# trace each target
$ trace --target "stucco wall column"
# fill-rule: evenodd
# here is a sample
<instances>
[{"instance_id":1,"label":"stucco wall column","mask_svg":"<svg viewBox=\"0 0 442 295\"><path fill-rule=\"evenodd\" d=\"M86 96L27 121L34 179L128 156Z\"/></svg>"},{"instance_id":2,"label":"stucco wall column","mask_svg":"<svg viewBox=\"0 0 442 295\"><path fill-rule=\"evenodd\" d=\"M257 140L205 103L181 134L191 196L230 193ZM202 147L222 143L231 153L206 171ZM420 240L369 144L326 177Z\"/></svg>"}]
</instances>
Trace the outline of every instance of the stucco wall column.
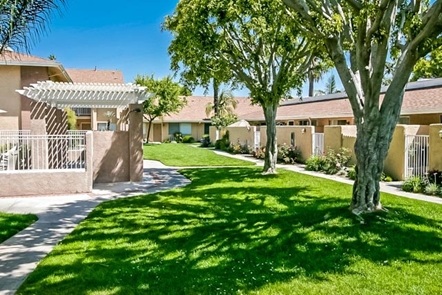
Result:
<instances>
[{"instance_id":1,"label":"stucco wall column","mask_svg":"<svg viewBox=\"0 0 442 295\"><path fill-rule=\"evenodd\" d=\"M430 126L429 137L429 171L433 170L437 170L442 171L442 138L440 138L439 133L442 129L442 124L431 124Z\"/></svg>"},{"instance_id":2,"label":"stucco wall column","mask_svg":"<svg viewBox=\"0 0 442 295\"><path fill-rule=\"evenodd\" d=\"M129 143L130 179L131 182L138 182L142 181L143 177L143 140L143 115L142 111L143 109L141 104L130 104L129 107ZM140 109L140 112L136 111Z\"/></svg>"}]
</instances>

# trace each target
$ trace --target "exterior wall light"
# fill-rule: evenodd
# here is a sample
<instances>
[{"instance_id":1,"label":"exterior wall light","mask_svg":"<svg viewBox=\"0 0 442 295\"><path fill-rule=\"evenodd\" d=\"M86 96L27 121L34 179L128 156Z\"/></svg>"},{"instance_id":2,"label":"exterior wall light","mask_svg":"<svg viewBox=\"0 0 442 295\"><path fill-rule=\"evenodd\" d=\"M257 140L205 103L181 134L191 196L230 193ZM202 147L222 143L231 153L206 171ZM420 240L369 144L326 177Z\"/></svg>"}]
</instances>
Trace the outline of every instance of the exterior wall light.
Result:
<instances>
[{"instance_id":1,"label":"exterior wall light","mask_svg":"<svg viewBox=\"0 0 442 295\"><path fill-rule=\"evenodd\" d=\"M141 111L141 109L140 108L136 108L132 110L128 113L137 112L135 113L140 113Z\"/></svg>"}]
</instances>

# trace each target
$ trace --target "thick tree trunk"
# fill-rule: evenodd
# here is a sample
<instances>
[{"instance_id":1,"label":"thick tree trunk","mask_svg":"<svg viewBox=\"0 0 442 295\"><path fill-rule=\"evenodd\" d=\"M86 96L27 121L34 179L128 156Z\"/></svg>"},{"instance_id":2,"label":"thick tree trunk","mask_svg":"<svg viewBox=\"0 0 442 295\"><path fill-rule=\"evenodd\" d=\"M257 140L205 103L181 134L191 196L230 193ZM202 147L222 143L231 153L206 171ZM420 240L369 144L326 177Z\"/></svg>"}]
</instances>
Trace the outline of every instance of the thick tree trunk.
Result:
<instances>
[{"instance_id":1,"label":"thick tree trunk","mask_svg":"<svg viewBox=\"0 0 442 295\"><path fill-rule=\"evenodd\" d=\"M277 150L276 125L276 119L277 109L278 105L263 106L263 108L267 127L266 130L267 140L266 144L265 159L264 165L263 174L276 174Z\"/></svg>"},{"instance_id":2,"label":"thick tree trunk","mask_svg":"<svg viewBox=\"0 0 442 295\"><path fill-rule=\"evenodd\" d=\"M380 112L375 107L369 114L371 120L365 120L361 123L357 125L357 137L355 145L355 153L357 160L357 166L356 179L354 184L351 205L350 207L353 213L357 215L383 209L380 198L380 188L379 184L384 165L384 161L387 155L395 127L399 116L398 111L400 108L396 107L396 111L393 107L387 115Z\"/></svg>"}]
</instances>

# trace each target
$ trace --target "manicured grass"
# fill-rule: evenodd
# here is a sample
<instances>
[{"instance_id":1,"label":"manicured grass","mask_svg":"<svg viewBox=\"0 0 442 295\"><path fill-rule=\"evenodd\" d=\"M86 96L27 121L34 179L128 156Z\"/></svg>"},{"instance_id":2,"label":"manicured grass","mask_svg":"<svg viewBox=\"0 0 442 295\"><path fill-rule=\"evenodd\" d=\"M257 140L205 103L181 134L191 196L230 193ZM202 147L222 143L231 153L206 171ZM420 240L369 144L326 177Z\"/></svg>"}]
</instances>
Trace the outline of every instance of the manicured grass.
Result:
<instances>
[{"instance_id":1,"label":"manicured grass","mask_svg":"<svg viewBox=\"0 0 442 295\"><path fill-rule=\"evenodd\" d=\"M0 211L0 243L6 240L27 227L31 224L37 220L37 216L30 214L20 215L22 214L15 214L1 213Z\"/></svg>"},{"instance_id":2,"label":"manicured grass","mask_svg":"<svg viewBox=\"0 0 442 295\"><path fill-rule=\"evenodd\" d=\"M256 165L252 162L250 162L218 155L211 150L197 147L186 144L178 144L168 143L170 144L150 145L144 145L144 158L159 161L168 166L180 167L203 166L249 166Z\"/></svg>"},{"instance_id":3,"label":"manicured grass","mask_svg":"<svg viewBox=\"0 0 442 295\"><path fill-rule=\"evenodd\" d=\"M107 202L100 205L40 263L19 290L19 294L316 294L440 294L442 286L442 206L388 195L382 195L383 203L391 211L367 216L363 225L347 210L352 187L339 183L283 170L277 176L262 176L260 167L247 168L189 169L181 171L192 180L191 184L183 188L155 194Z\"/></svg>"}]
</instances>

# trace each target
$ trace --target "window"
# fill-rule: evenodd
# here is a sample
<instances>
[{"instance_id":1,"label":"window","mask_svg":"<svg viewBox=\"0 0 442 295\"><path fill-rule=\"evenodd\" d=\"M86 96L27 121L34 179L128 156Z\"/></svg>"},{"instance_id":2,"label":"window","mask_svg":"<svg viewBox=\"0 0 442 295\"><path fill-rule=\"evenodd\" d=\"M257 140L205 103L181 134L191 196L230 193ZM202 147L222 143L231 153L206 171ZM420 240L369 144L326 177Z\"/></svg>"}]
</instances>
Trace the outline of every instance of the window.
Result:
<instances>
[{"instance_id":1,"label":"window","mask_svg":"<svg viewBox=\"0 0 442 295\"><path fill-rule=\"evenodd\" d=\"M180 132L185 135L190 135L191 133L191 123L180 123Z\"/></svg>"},{"instance_id":2,"label":"window","mask_svg":"<svg viewBox=\"0 0 442 295\"><path fill-rule=\"evenodd\" d=\"M399 124L410 124L410 117L408 116L401 116L399 120Z\"/></svg>"},{"instance_id":3,"label":"window","mask_svg":"<svg viewBox=\"0 0 442 295\"><path fill-rule=\"evenodd\" d=\"M440 117L440 123L442 123L442 114Z\"/></svg>"},{"instance_id":4,"label":"window","mask_svg":"<svg viewBox=\"0 0 442 295\"><path fill-rule=\"evenodd\" d=\"M299 120L299 125L304 126L309 126L310 124L308 120L301 120L300 122Z\"/></svg>"},{"instance_id":5,"label":"window","mask_svg":"<svg viewBox=\"0 0 442 295\"><path fill-rule=\"evenodd\" d=\"M329 125L347 125L347 120L329 120Z\"/></svg>"},{"instance_id":6,"label":"window","mask_svg":"<svg viewBox=\"0 0 442 295\"><path fill-rule=\"evenodd\" d=\"M288 124L289 126L293 126L294 125L294 121L289 121Z\"/></svg>"},{"instance_id":7,"label":"window","mask_svg":"<svg viewBox=\"0 0 442 295\"><path fill-rule=\"evenodd\" d=\"M317 124L317 120L300 120L298 125L305 126L316 126Z\"/></svg>"},{"instance_id":8,"label":"window","mask_svg":"<svg viewBox=\"0 0 442 295\"><path fill-rule=\"evenodd\" d=\"M97 130L99 131L103 131L107 130L107 123L97 123Z\"/></svg>"},{"instance_id":9,"label":"window","mask_svg":"<svg viewBox=\"0 0 442 295\"><path fill-rule=\"evenodd\" d=\"M190 135L191 133L191 123L169 123L169 134L172 135L177 132L180 132L185 135Z\"/></svg>"},{"instance_id":10,"label":"window","mask_svg":"<svg viewBox=\"0 0 442 295\"><path fill-rule=\"evenodd\" d=\"M107 131L108 129L107 130L108 126L108 125L107 121L106 123L101 122L103 123L97 123L97 130L100 131ZM110 123L109 130L111 131L115 131L116 129L116 124L114 123Z\"/></svg>"},{"instance_id":11,"label":"window","mask_svg":"<svg viewBox=\"0 0 442 295\"><path fill-rule=\"evenodd\" d=\"M173 134L177 132L180 132L180 124L178 123L169 123L169 131L168 133L172 135Z\"/></svg>"}]
</instances>

